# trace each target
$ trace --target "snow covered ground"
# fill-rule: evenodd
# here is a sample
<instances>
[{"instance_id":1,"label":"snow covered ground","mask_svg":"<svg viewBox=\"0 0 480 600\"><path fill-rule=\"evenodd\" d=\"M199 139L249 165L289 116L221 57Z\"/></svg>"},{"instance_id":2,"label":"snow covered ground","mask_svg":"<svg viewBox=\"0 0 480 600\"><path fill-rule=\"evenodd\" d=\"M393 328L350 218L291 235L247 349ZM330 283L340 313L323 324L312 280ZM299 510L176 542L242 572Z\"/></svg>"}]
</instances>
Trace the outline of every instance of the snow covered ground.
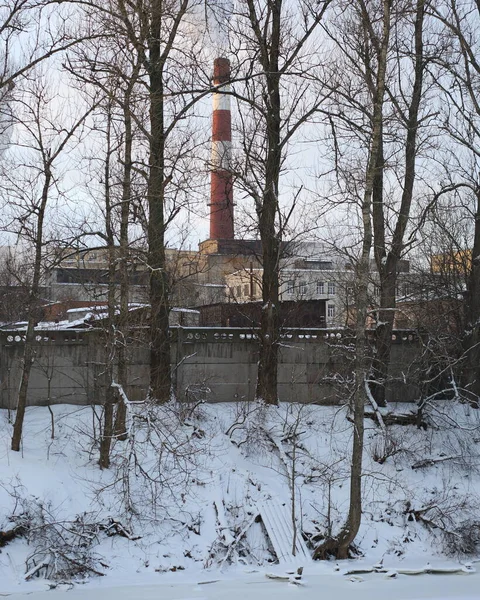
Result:
<instances>
[{"instance_id":1,"label":"snow covered ground","mask_svg":"<svg viewBox=\"0 0 480 600\"><path fill-rule=\"evenodd\" d=\"M475 569L480 547L479 476L480 411L452 403L437 404L427 409L428 429L395 425L384 429L367 418L364 472L363 524L356 541L359 558L338 564L334 560L316 564L304 558L290 558L295 515L296 535L311 545L320 543L323 536L340 530L348 510L348 485L351 427L345 408L287 404L275 409L239 403L192 408L134 406L129 418L129 441L114 444L111 470L100 471L97 465L101 408L61 406L27 409L22 454L9 451L11 428L8 411L0 411L0 532L22 524L24 532L0 549L0 596L42 598L49 587L48 598L62 597L67 590L70 598L144 598L201 599L259 597L344 598L354 599L480 598L480 576ZM301 587L265 577L267 573L285 574L289 564L305 567ZM463 568L459 574L401 574L425 568ZM347 573L381 564L377 573ZM399 405L395 410L408 411L413 407Z\"/></svg>"},{"instance_id":2,"label":"snow covered ground","mask_svg":"<svg viewBox=\"0 0 480 600\"><path fill-rule=\"evenodd\" d=\"M140 598L144 600L206 600L245 600L245 596L252 600L263 600L267 598L282 599L315 600L322 598L340 600L416 600L424 599L439 600L478 600L480 596L480 577L479 573L463 576L439 576L429 575L418 577L401 576L397 579L388 579L377 575L364 577L362 581L351 581L346 577L316 565L306 570L304 586L298 587L291 584L267 579L263 572L251 573L231 573L229 577L222 574L208 572L196 577L177 574L160 578L157 582L118 585L114 587L99 586L98 581L71 589L65 587L51 591L38 591L39 583L27 592L7 594L10 600L26 598L33 600L128 600Z\"/></svg>"}]
</instances>

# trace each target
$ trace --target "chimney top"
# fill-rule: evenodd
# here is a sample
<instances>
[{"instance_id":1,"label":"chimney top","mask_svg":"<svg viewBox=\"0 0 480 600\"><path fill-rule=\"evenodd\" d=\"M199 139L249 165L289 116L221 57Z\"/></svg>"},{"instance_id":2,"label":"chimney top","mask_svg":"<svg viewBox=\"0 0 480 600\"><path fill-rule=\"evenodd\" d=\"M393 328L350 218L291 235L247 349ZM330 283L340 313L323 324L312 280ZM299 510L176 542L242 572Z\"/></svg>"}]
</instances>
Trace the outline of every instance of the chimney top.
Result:
<instances>
[{"instance_id":1,"label":"chimney top","mask_svg":"<svg viewBox=\"0 0 480 600\"><path fill-rule=\"evenodd\" d=\"M214 73L213 78L214 84L220 84L228 82L230 79L231 74L230 63L229 59L225 58L216 58L214 61Z\"/></svg>"}]
</instances>

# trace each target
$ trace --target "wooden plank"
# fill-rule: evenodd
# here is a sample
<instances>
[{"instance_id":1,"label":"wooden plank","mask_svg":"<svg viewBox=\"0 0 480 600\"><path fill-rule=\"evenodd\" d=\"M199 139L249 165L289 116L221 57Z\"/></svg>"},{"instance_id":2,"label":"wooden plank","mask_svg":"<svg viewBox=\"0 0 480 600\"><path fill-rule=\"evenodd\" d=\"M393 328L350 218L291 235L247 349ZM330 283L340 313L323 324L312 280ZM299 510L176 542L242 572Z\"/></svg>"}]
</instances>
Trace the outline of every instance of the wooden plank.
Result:
<instances>
[{"instance_id":1,"label":"wooden plank","mask_svg":"<svg viewBox=\"0 0 480 600\"><path fill-rule=\"evenodd\" d=\"M294 531L290 511L286 504L282 504L277 500L272 498L263 502L259 509L262 520L279 562L289 562L300 560L303 562L311 560L311 555L303 539L299 530L297 530L295 549L295 555L292 548L294 535Z\"/></svg>"}]
</instances>

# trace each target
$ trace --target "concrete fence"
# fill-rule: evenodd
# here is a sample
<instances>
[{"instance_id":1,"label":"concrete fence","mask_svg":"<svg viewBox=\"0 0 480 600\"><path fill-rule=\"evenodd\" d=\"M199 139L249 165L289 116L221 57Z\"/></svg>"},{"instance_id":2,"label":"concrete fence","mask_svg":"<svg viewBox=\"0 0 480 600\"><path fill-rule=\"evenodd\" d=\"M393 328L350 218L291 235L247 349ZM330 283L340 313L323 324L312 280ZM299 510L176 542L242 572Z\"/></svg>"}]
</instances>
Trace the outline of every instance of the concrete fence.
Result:
<instances>
[{"instance_id":1,"label":"concrete fence","mask_svg":"<svg viewBox=\"0 0 480 600\"><path fill-rule=\"evenodd\" d=\"M171 356L173 383L177 396L181 400L205 399L210 402L254 400L258 358L258 344L255 333L250 330L235 328L186 328L176 327L171 330ZM71 329L67 330L41 330L36 337L36 351L30 379L28 405L42 405L64 403L83 405L103 402L106 384L106 334L100 330ZM282 335L278 376L280 400L332 404L345 401L351 381L353 349L352 340L349 334L341 330L306 329L302 330L285 330ZM419 395L414 381L409 383L407 374L419 353L418 338L411 332L394 332L391 375L393 380L388 387L388 396L391 401L412 401ZM0 408L14 408L22 366L24 331L0 331ZM131 400L143 400L148 389L149 373L148 330L136 328L127 344L129 369L127 393Z\"/></svg>"}]
</instances>

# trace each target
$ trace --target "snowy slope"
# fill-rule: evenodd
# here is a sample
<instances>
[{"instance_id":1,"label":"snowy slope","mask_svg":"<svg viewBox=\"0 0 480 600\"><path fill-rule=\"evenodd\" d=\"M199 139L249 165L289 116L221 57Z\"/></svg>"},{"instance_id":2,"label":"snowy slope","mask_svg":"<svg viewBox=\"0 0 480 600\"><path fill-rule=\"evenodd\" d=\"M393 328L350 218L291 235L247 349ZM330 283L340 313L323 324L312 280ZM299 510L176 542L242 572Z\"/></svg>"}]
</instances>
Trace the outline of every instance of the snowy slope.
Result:
<instances>
[{"instance_id":1,"label":"snowy slope","mask_svg":"<svg viewBox=\"0 0 480 600\"><path fill-rule=\"evenodd\" d=\"M97 467L100 408L52 406L53 418L46 407L28 408L22 454L9 451L11 428L7 411L0 412L0 531L27 521L30 530L0 549L0 592L46 589L45 575L54 581L88 581L95 587L176 580L205 580L260 567L260 587L266 571L275 569L276 553L291 551L292 513L298 536L302 531L308 544L314 544L341 527L348 511L348 482L351 427L344 408L289 405L274 408L242 404L200 406L188 417L177 407L136 406L129 419L130 441L115 443L111 469L102 472ZM363 523L355 544L363 558L353 563L371 566L381 560L387 569L424 567L426 563L455 565L477 557L475 542L479 531L478 412L464 405L439 404L430 409L428 430L400 426L388 427L387 435L370 420L366 420L366 434ZM306 568L316 576L324 575L355 586L332 562ZM72 576L64 566L80 556L88 568ZM385 574L361 575L367 581L385 581ZM290 559L297 566L309 565L300 553ZM451 576L458 583L478 576ZM420 575L414 581L435 580L436 576ZM202 591L190 597L209 597ZM281 582L269 582L282 591Z\"/></svg>"}]
</instances>

